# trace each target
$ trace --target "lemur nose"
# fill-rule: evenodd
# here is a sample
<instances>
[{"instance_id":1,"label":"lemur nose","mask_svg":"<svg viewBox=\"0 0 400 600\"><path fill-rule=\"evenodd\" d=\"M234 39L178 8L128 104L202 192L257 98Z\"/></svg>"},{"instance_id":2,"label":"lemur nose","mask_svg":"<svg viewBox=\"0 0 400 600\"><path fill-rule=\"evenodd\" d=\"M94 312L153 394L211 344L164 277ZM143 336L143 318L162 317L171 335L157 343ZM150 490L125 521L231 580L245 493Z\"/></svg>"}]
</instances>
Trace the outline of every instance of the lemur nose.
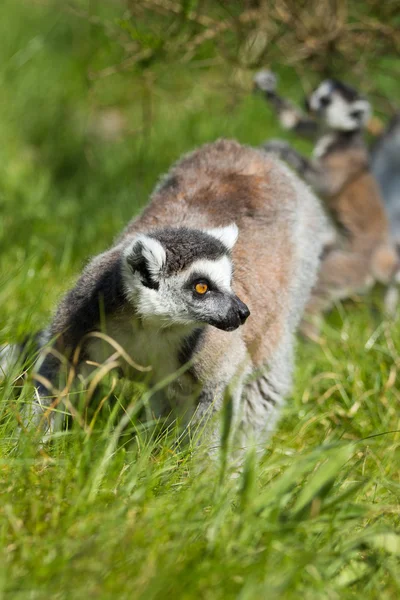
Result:
<instances>
[{"instance_id":1,"label":"lemur nose","mask_svg":"<svg viewBox=\"0 0 400 600\"><path fill-rule=\"evenodd\" d=\"M244 324L247 319L250 315L250 311L246 304L245 304L239 299L237 299L239 316L241 324Z\"/></svg>"}]
</instances>

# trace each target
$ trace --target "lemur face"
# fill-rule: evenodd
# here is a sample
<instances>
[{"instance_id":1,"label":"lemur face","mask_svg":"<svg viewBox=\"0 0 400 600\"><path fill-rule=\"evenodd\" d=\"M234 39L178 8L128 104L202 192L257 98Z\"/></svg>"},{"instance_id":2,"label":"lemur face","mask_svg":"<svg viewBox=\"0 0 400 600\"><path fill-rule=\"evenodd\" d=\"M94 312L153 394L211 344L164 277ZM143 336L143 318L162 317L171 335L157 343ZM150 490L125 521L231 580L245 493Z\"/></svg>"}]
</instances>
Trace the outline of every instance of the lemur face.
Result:
<instances>
[{"instance_id":1,"label":"lemur face","mask_svg":"<svg viewBox=\"0 0 400 600\"><path fill-rule=\"evenodd\" d=\"M234 293L231 288L232 272L232 262L230 253L237 239L238 230L235 224L223 228L207 230L197 230L184 228L157 230L148 235L139 235L126 248L123 258L123 273L126 295L133 305L137 314L144 319L150 319L161 327L205 323L226 331L232 331L244 323L250 313L248 308Z\"/></svg>"},{"instance_id":2,"label":"lemur face","mask_svg":"<svg viewBox=\"0 0 400 600\"><path fill-rule=\"evenodd\" d=\"M356 90L336 80L326 80L320 84L307 100L307 106L311 112L316 113L325 123L331 129L345 131L353 131L361 129L365 127L371 115L371 108L369 102L361 97Z\"/></svg>"}]
</instances>

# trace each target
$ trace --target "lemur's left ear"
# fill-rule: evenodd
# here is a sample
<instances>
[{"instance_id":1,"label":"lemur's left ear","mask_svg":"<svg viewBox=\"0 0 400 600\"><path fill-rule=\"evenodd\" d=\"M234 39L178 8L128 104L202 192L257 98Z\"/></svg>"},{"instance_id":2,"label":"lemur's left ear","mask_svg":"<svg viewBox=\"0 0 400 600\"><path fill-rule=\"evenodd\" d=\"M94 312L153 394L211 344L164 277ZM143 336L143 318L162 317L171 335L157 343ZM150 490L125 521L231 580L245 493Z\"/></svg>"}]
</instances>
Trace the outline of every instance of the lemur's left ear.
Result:
<instances>
[{"instance_id":1,"label":"lemur's left ear","mask_svg":"<svg viewBox=\"0 0 400 600\"><path fill-rule=\"evenodd\" d=\"M154 289L158 289L158 282L161 271L166 261L166 255L165 250L158 240L147 235L142 234L137 236L130 244L127 248L124 253L125 260L132 272L139 273L143 285Z\"/></svg>"},{"instance_id":2,"label":"lemur's left ear","mask_svg":"<svg viewBox=\"0 0 400 600\"><path fill-rule=\"evenodd\" d=\"M234 246L238 238L239 232L237 225L233 223L228 226L210 229L206 230L206 233L216 238L225 245L228 250L231 250Z\"/></svg>"},{"instance_id":3,"label":"lemur's left ear","mask_svg":"<svg viewBox=\"0 0 400 600\"><path fill-rule=\"evenodd\" d=\"M361 99L352 103L350 115L359 121L360 125L366 125L372 115L372 111L370 103L367 100Z\"/></svg>"}]
</instances>

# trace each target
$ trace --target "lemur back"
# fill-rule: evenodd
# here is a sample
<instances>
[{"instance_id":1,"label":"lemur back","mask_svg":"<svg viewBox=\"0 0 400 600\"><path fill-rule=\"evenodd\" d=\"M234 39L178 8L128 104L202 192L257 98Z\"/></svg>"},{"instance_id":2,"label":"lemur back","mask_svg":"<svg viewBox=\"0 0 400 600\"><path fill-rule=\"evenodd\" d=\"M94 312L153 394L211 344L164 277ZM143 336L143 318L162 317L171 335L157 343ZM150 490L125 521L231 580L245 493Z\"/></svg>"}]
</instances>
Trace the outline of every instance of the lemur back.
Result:
<instances>
[{"instance_id":1,"label":"lemur back","mask_svg":"<svg viewBox=\"0 0 400 600\"><path fill-rule=\"evenodd\" d=\"M209 144L182 158L159 184L144 212L130 223L112 248L91 260L75 286L60 303L46 336L53 341L57 353L44 349L37 370L39 403L33 413L52 430L52 402L58 402L55 392L62 369L60 356L71 363L75 360L76 372L84 374L95 362L114 366L116 346L102 354L105 341L96 339L95 332L103 328L132 357L117 361L127 376L136 378L135 363L151 367L149 384L161 387L152 409L157 416L173 411L192 423L219 410L229 388L235 425L246 436L254 437L261 444L274 426L282 402L291 385L294 335L316 277L326 222L317 199L285 165L263 152L225 139ZM160 384L184 364L188 369L167 384ZM56 399L49 398L49 387Z\"/></svg>"},{"instance_id":2,"label":"lemur back","mask_svg":"<svg viewBox=\"0 0 400 600\"><path fill-rule=\"evenodd\" d=\"M399 249L400 247L400 112L396 112L386 129L373 145L371 155L371 162L372 170L378 182L385 201L385 203L389 217L391 233Z\"/></svg>"},{"instance_id":3,"label":"lemur back","mask_svg":"<svg viewBox=\"0 0 400 600\"><path fill-rule=\"evenodd\" d=\"M276 93L276 82L268 73L262 72L255 77L256 86L262 89L280 117L284 114L285 118L282 124L288 128L288 114L293 113L290 128L300 133L306 132L318 138L311 161L302 156L287 143L279 140L266 143L263 147L283 159L303 177L325 201L325 205L333 222L332 235L326 244L318 282L307 309L309 316L317 316L329 308L336 298L345 298L367 289L376 281L388 284L393 281L399 268L399 259L389 231L389 224L381 194L370 168L368 150L361 134L370 114L369 104L353 89L338 81L330 80L322 83L306 102L317 119L308 117ZM314 336L319 326L304 323L302 329L306 333Z\"/></svg>"},{"instance_id":4,"label":"lemur back","mask_svg":"<svg viewBox=\"0 0 400 600\"><path fill-rule=\"evenodd\" d=\"M348 242L354 249L358 248L366 252L373 251L376 245L388 241L388 220L376 181L370 170L367 150L360 142L348 140L346 146L344 144L326 148L325 153L316 159L320 169L325 175L325 180L320 186L320 192L334 220L345 235Z\"/></svg>"}]
</instances>

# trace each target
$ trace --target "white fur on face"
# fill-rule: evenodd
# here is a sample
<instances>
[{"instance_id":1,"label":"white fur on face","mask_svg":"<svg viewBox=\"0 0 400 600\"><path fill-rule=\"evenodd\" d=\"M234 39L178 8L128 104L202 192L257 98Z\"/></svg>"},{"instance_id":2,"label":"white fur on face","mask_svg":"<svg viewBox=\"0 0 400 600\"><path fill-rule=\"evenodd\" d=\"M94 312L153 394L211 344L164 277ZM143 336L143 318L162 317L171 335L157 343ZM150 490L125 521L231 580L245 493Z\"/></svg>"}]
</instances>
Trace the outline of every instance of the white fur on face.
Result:
<instances>
[{"instance_id":1,"label":"white fur on face","mask_svg":"<svg viewBox=\"0 0 400 600\"><path fill-rule=\"evenodd\" d=\"M228 256L223 256L217 260L210 260L204 259L193 262L188 269L184 270L180 275L184 277L185 281L188 281L194 273L199 274L203 278L208 280L215 285L222 291L231 291L232 267L232 263Z\"/></svg>"},{"instance_id":2,"label":"white fur on face","mask_svg":"<svg viewBox=\"0 0 400 600\"><path fill-rule=\"evenodd\" d=\"M317 112L320 108L320 101L322 97L331 96L332 90L332 84L328 81L324 81L314 92L310 98L309 103L311 110Z\"/></svg>"},{"instance_id":3,"label":"white fur on face","mask_svg":"<svg viewBox=\"0 0 400 600\"><path fill-rule=\"evenodd\" d=\"M187 324L199 322L201 318L202 303L193 302L193 293L187 285L195 273L201 279L206 279L221 291L231 295L232 264L228 256L224 256L215 261L203 259L193 262L188 268L175 275L160 279L159 286L157 290L143 286L137 274L131 274L131 297L138 315L146 319L159 320L160 327L176 324ZM204 303L204 308L209 316L212 309L212 305Z\"/></svg>"},{"instance_id":4,"label":"white fur on face","mask_svg":"<svg viewBox=\"0 0 400 600\"><path fill-rule=\"evenodd\" d=\"M332 129L344 131L350 131L365 126L371 115L371 108L369 102L363 99L356 100L352 102L347 101L337 90L335 91L331 82L327 81L322 83L312 95L309 103L312 110L316 112L322 111L323 118L328 126ZM325 107L321 104L321 99L329 96L331 103ZM360 116L355 116L351 114L355 112L361 112Z\"/></svg>"},{"instance_id":5,"label":"white fur on face","mask_svg":"<svg viewBox=\"0 0 400 600\"><path fill-rule=\"evenodd\" d=\"M228 250L232 250L238 238L239 232L237 225L233 223L228 226L224 227L214 228L206 230L207 234L211 235L223 243Z\"/></svg>"},{"instance_id":6,"label":"white fur on face","mask_svg":"<svg viewBox=\"0 0 400 600\"><path fill-rule=\"evenodd\" d=\"M368 120L370 113L369 104L367 101L359 100L355 102L349 103L338 94L334 94L331 103L327 108L324 117L327 124L330 128L346 131L357 129L365 125ZM352 111L360 111L363 113L361 117L352 116Z\"/></svg>"}]
</instances>

